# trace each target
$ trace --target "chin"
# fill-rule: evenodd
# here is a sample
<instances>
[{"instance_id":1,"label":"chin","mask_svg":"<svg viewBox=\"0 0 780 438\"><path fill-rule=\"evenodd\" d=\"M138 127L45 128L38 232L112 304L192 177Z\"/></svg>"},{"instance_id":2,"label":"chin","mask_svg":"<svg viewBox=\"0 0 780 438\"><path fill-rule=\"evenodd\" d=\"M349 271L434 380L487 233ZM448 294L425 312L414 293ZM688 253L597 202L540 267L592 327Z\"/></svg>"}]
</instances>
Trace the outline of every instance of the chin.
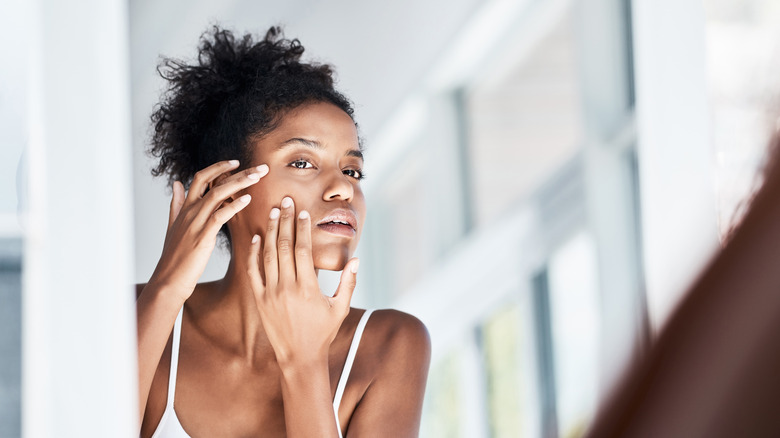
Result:
<instances>
[{"instance_id":1,"label":"chin","mask_svg":"<svg viewBox=\"0 0 780 438\"><path fill-rule=\"evenodd\" d=\"M314 251L314 268L319 269L333 271L342 271L350 258L350 252L345 248L333 248L329 248L318 251Z\"/></svg>"}]
</instances>

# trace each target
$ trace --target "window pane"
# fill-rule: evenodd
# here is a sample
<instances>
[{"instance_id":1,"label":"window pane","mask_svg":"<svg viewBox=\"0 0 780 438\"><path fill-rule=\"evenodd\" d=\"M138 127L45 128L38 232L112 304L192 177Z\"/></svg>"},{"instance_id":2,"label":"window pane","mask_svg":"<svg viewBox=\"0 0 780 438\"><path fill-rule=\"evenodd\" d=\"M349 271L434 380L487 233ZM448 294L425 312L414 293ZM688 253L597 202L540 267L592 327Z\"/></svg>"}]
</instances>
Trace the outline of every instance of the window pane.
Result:
<instances>
[{"instance_id":1,"label":"window pane","mask_svg":"<svg viewBox=\"0 0 780 438\"><path fill-rule=\"evenodd\" d=\"M583 136L580 92L575 59L574 29L569 14L526 56L521 53L508 53L507 57L518 58L518 64L502 77L484 81L465 96L469 138L469 157L471 168L473 213L476 225L484 224L529 194L576 152L578 142Z\"/></svg>"},{"instance_id":2,"label":"window pane","mask_svg":"<svg viewBox=\"0 0 780 438\"><path fill-rule=\"evenodd\" d=\"M459 377L461 376L460 367L460 355L457 349L432 366L430 370L426 392L423 416L423 423L421 427L421 436L452 438L461 436L462 425L460 419L461 410Z\"/></svg>"},{"instance_id":3,"label":"window pane","mask_svg":"<svg viewBox=\"0 0 780 438\"><path fill-rule=\"evenodd\" d=\"M520 310L516 305L502 309L490 318L483 327L483 342L487 376L487 386L491 435L498 438L505 437L517 437L522 436L525 409L522 404L520 379L523 372L520 355L520 317Z\"/></svg>"},{"instance_id":4,"label":"window pane","mask_svg":"<svg viewBox=\"0 0 780 438\"><path fill-rule=\"evenodd\" d=\"M598 305L599 301L596 252L594 242L589 234L582 232L572 238L554 253L550 260L548 271L555 370L558 429L561 437L576 437L582 434L596 407L598 382L598 338L599 320ZM623 327L612 327L613 331L631 329Z\"/></svg>"}]
</instances>

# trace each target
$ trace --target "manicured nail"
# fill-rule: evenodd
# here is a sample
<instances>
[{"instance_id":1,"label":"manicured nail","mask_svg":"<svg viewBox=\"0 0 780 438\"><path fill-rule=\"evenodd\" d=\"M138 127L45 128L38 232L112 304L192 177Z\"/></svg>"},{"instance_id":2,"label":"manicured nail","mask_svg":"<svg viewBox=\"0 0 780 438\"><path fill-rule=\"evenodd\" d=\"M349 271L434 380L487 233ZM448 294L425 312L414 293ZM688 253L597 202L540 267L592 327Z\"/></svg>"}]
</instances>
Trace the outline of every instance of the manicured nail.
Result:
<instances>
[{"instance_id":1,"label":"manicured nail","mask_svg":"<svg viewBox=\"0 0 780 438\"><path fill-rule=\"evenodd\" d=\"M229 165L233 166L237 166L239 163L239 161L237 160L230 160L229 163Z\"/></svg>"},{"instance_id":2,"label":"manicured nail","mask_svg":"<svg viewBox=\"0 0 780 438\"><path fill-rule=\"evenodd\" d=\"M277 219L280 215L280 209L276 208L273 208L270 213L270 219Z\"/></svg>"},{"instance_id":3,"label":"manicured nail","mask_svg":"<svg viewBox=\"0 0 780 438\"><path fill-rule=\"evenodd\" d=\"M262 176L268 173L269 168L267 164L263 164L256 167L257 172Z\"/></svg>"},{"instance_id":4,"label":"manicured nail","mask_svg":"<svg viewBox=\"0 0 780 438\"><path fill-rule=\"evenodd\" d=\"M311 216L309 214L306 210L302 210L299 214L299 219L307 219Z\"/></svg>"},{"instance_id":5,"label":"manicured nail","mask_svg":"<svg viewBox=\"0 0 780 438\"><path fill-rule=\"evenodd\" d=\"M238 199L238 201L244 203L248 203L251 199L251 195L249 194L245 194Z\"/></svg>"},{"instance_id":6,"label":"manicured nail","mask_svg":"<svg viewBox=\"0 0 780 438\"><path fill-rule=\"evenodd\" d=\"M260 174L258 173L251 173L247 175L247 178L254 181L258 181L260 178Z\"/></svg>"},{"instance_id":7,"label":"manicured nail","mask_svg":"<svg viewBox=\"0 0 780 438\"><path fill-rule=\"evenodd\" d=\"M252 244L256 244L259 241L260 237L258 234L255 234L252 239Z\"/></svg>"},{"instance_id":8,"label":"manicured nail","mask_svg":"<svg viewBox=\"0 0 780 438\"><path fill-rule=\"evenodd\" d=\"M293 201L290 197L286 197L282 199L281 206L284 208L288 208L292 206L293 205Z\"/></svg>"},{"instance_id":9,"label":"manicured nail","mask_svg":"<svg viewBox=\"0 0 780 438\"><path fill-rule=\"evenodd\" d=\"M358 268L360 263L360 261L358 258L352 265L350 269L353 274L355 274L358 272Z\"/></svg>"}]
</instances>

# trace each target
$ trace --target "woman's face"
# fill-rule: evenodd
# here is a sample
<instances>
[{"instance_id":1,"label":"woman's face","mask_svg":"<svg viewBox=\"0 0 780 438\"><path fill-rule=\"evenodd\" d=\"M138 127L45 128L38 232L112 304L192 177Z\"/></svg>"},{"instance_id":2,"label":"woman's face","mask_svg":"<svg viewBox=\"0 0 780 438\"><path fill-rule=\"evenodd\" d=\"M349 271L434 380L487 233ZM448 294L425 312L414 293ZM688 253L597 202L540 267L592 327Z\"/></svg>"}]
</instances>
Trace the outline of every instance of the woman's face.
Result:
<instances>
[{"instance_id":1,"label":"woman's face","mask_svg":"<svg viewBox=\"0 0 780 438\"><path fill-rule=\"evenodd\" d=\"M355 251L364 224L366 213L365 201L359 179L362 175L363 159L359 147L356 127L349 115L336 106L328 103L311 103L299 107L286 114L277 128L254 143L253 165L268 164L269 172L260 181L246 190L252 197L250 204L240 213L242 225L250 229L242 238L250 239L257 232L264 240L270 210L274 207L280 208L282 199L286 196L293 198L296 215L303 210L310 212L312 228L312 253L315 269L341 270ZM351 222L350 226L335 224L330 220Z\"/></svg>"}]
</instances>

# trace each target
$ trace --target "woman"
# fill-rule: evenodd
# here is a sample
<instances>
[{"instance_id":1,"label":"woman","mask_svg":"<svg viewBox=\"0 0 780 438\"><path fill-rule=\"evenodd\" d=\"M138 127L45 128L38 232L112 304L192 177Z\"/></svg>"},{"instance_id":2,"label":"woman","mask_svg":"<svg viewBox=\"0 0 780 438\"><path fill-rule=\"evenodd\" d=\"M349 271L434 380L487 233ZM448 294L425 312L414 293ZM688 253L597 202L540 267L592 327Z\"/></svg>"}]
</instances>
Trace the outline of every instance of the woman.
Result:
<instances>
[{"instance_id":1,"label":"woman","mask_svg":"<svg viewBox=\"0 0 780 438\"><path fill-rule=\"evenodd\" d=\"M249 35L237 39L228 31L216 28L202 37L196 64L167 60L159 70L170 86L152 118L155 128L151 152L161 159L152 174L167 174L173 189L167 233L161 259L138 298L139 401L142 437L218 436L321 437L351 436L398 437L417 436L431 349L425 327L415 317L393 310L366 311L349 307L358 272L358 259L351 258L365 222L366 206L361 187L363 156L350 102L334 88L330 66L300 62L303 48L297 40L287 40L273 27L257 44ZM197 284L220 233L225 236L232 257L224 279ZM317 281L318 269L343 270L338 288L332 298L321 293Z\"/></svg>"}]
</instances>

